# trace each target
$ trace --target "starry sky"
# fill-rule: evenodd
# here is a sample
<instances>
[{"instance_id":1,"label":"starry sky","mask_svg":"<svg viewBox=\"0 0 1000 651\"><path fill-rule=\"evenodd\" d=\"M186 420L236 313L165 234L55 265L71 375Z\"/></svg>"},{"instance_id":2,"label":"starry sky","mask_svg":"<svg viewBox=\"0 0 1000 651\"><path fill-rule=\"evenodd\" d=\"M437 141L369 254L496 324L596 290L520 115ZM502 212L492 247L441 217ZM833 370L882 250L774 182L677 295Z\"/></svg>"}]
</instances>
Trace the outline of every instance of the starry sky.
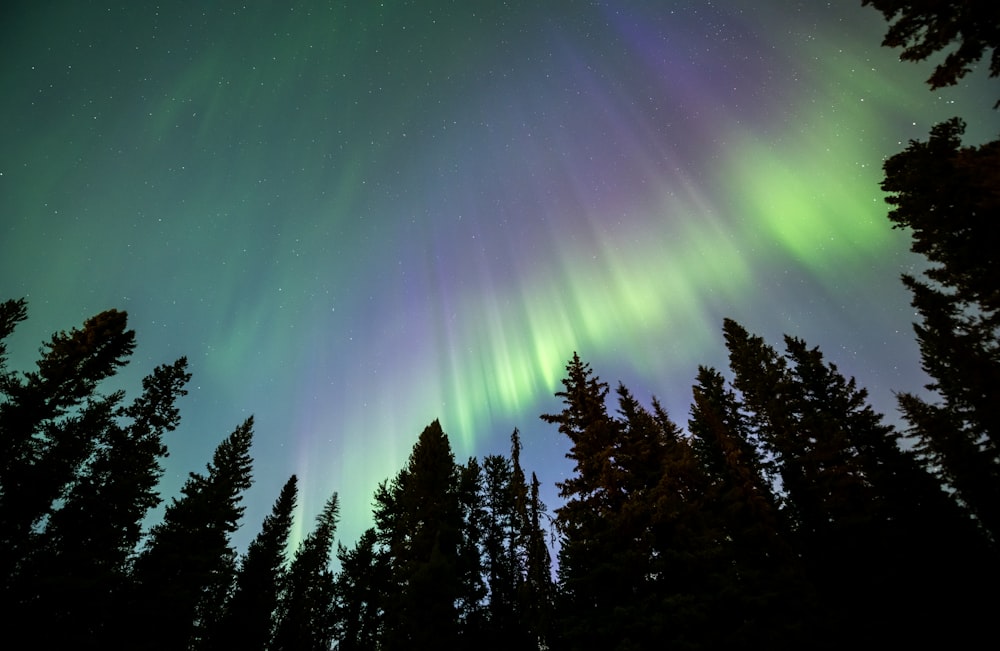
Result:
<instances>
[{"instance_id":1,"label":"starry sky","mask_svg":"<svg viewBox=\"0 0 1000 651\"><path fill-rule=\"evenodd\" d=\"M459 459L508 450L510 430L520 427L526 467L537 472L554 506L554 485L567 471L567 442L537 415L561 409L554 396L566 362L575 350L612 386L622 380L643 401L655 394L683 424L698 363L725 368L721 323L727 315L777 345L783 332L802 337L871 391L873 404L895 422L893 392L923 385L901 271L920 270L904 232L890 230L879 185L882 161L954 114L968 120L968 144L995 138L994 89L982 73L939 93L926 90L931 66L906 63L879 45L887 24L859 2L482 1L213 1L134 2L11 0L0 13L0 299L26 297L30 316L11 339L11 367L29 370L41 341L107 308L126 309L140 345L118 382L134 396L141 376L186 354L194 377L180 406L184 424L169 436L163 492L171 497L189 472L203 468L216 444L250 413L256 416L255 479L239 544L253 536L289 474L301 477L300 526L309 527L328 493L339 491L342 508L341 539L349 546L369 524L373 490L402 466L422 427L439 417Z\"/></svg>"}]
</instances>

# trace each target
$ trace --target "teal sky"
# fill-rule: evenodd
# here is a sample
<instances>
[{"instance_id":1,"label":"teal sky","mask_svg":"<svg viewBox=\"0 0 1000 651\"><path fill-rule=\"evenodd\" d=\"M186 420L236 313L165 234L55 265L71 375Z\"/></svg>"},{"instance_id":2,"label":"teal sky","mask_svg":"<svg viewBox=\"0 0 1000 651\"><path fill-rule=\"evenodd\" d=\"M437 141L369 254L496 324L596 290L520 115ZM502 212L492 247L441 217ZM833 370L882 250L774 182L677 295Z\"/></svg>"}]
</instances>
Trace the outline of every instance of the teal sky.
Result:
<instances>
[{"instance_id":1,"label":"teal sky","mask_svg":"<svg viewBox=\"0 0 1000 651\"><path fill-rule=\"evenodd\" d=\"M910 324L914 317L897 276L915 266L905 233L890 230L879 185L882 161L954 114L968 119L970 144L996 137L995 88L979 73L957 88L931 93L924 84L930 65L905 64L879 45L886 26L879 14L856 3L720 2L222 2L8 2L0 13L0 296L28 298L30 317L12 340L13 366L27 370L42 339L108 307L127 310L140 347L121 381L131 390L156 365L187 354L194 374L180 429L171 435L164 492L171 496L189 471L203 467L215 445L249 414L256 414L255 478L241 542L253 535L289 473L300 474L307 527L330 491L339 491L343 507L342 540L351 544L369 523L372 491L401 466L423 426L439 417L459 458L506 450L511 429L521 428L527 464L548 488L562 477L567 443L537 415L560 408L554 396L566 361L577 350L612 386L621 379L644 400L654 393L684 423L697 364L725 366L720 323L728 315L776 344L783 332L803 337L870 390L876 406L895 420L892 392L923 385Z\"/></svg>"}]
</instances>

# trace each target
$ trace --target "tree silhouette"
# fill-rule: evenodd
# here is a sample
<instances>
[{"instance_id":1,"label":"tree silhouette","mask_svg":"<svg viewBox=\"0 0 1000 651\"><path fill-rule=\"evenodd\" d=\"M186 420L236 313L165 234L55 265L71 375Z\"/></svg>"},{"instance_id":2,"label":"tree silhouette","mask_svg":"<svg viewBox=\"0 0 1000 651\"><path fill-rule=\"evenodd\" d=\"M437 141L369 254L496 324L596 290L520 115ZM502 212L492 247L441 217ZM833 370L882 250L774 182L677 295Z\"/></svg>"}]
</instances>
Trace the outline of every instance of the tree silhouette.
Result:
<instances>
[{"instance_id":1,"label":"tree silhouette","mask_svg":"<svg viewBox=\"0 0 1000 651\"><path fill-rule=\"evenodd\" d=\"M393 580L384 604L383 643L385 649L424 648L454 648L459 639L459 613L456 606L461 594L459 552L462 539L462 521L458 490L458 472L448 439L437 419L423 430L411 453L406 467L390 482L383 482L376 493L374 512L377 532Z\"/></svg>"},{"instance_id":2,"label":"tree silhouette","mask_svg":"<svg viewBox=\"0 0 1000 651\"><path fill-rule=\"evenodd\" d=\"M886 161L882 188L889 193L890 219L896 227L910 229L913 239L912 250L927 257L933 266L925 272L927 282L905 274L903 280L923 321L915 326L924 369L934 381L927 386L941 397L941 404L931 404L912 394L902 394L900 404L926 457L997 542L1000 538L1000 410L996 389L1000 383L1000 266L991 235L993 218L1000 210L1000 140L978 147L961 147L964 124L957 118L935 126L927 142L911 142L907 149Z\"/></svg>"},{"instance_id":3,"label":"tree silhouette","mask_svg":"<svg viewBox=\"0 0 1000 651\"><path fill-rule=\"evenodd\" d=\"M382 637L382 604L391 583L385 558L378 550L376 531L368 528L363 534L353 549L349 550L340 544L337 553L341 568L335 579L336 608L334 622L336 627L339 651L365 651L378 648Z\"/></svg>"},{"instance_id":4,"label":"tree silhouette","mask_svg":"<svg viewBox=\"0 0 1000 651\"><path fill-rule=\"evenodd\" d=\"M253 420L251 416L233 431L216 449L206 474L191 473L181 492L166 509L162 522L152 529L148 544L135 563L131 636L124 644L133 646L137 644L148 649L181 649L200 642L203 635L215 626L235 571L235 552L229 539L238 528L244 509L240 504L243 492L251 485L251 459L249 454L253 433Z\"/></svg>"},{"instance_id":5,"label":"tree silhouette","mask_svg":"<svg viewBox=\"0 0 1000 651\"><path fill-rule=\"evenodd\" d=\"M51 514L56 500L69 490L96 447L99 434L107 429L123 394L119 392L104 397L97 392L99 384L125 365L135 346L135 332L126 329L128 316L123 312L109 310L86 320L83 329L57 333L42 348L36 371L24 373L22 378L11 372L0 373L0 544L0 569L5 595L13 588L26 560L38 542L38 525ZM27 315L24 301L6 301L0 311L0 334L8 335Z\"/></svg>"},{"instance_id":6,"label":"tree silhouette","mask_svg":"<svg viewBox=\"0 0 1000 651\"><path fill-rule=\"evenodd\" d=\"M170 365L162 365L143 381L144 393L129 406L117 409L114 418L107 421L103 430L96 431L97 449L48 521L39 551L32 561L32 577L42 594L35 609L40 623L38 635L53 646L73 645L78 647L104 648L120 623L116 618L120 611L116 598L128 581L129 560L140 539L142 523L148 512L162 501L155 487L162 474L161 459L167 454L162 435L178 426L180 416L174 400L186 393L184 387L190 378L185 357Z\"/></svg>"},{"instance_id":7,"label":"tree silhouette","mask_svg":"<svg viewBox=\"0 0 1000 651\"><path fill-rule=\"evenodd\" d=\"M233 591L217 624L211 631L205 649L240 649L244 651L263 651L268 648L274 629L280 586L284 584L287 551L297 496L297 477L293 474L283 487L269 515L265 518L260 532L249 545L236 573Z\"/></svg>"},{"instance_id":8,"label":"tree silhouette","mask_svg":"<svg viewBox=\"0 0 1000 651\"><path fill-rule=\"evenodd\" d=\"M1000 10L995 3L983 2L948 3L944 2L914 2L910 0L862 0L862 6L869 5L881 12L890 25L882 43L885 47L902 48L901 60L923 61L956 45L936 67L927 82L932 90L955 84L972 70L973 66L992 50L989 60L989 73L991 77L1000 76Z\"/></svg>"},{"instance_id":9,"label":"tree silhouette","mask_svg":"<svg viewBox=\"0 0 1000 651\"><path fill-rule=\"evenodd\" d=\"M274 651L327 651L330 647L334 632L333 610L334 600L333 575L329 567L332 557L335 531L339 518L339 498L335 492L327 501L317 518L316 526L302 542L297 550L283 582L278 607L276 630L270 648Z\"/></svg>"}]
</instances>

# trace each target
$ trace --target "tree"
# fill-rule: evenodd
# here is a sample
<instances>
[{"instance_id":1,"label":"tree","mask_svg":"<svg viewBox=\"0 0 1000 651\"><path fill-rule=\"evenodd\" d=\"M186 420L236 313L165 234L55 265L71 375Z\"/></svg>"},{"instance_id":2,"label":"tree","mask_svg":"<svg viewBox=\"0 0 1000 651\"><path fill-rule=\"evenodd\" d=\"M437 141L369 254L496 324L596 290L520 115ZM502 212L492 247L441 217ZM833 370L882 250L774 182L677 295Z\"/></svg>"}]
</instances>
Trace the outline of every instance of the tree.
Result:
<instances>
[{"instance_id":1,"label":"tree","mask_svg":"<svg viewBox=\"0 0 1000 651\"><path fill-rule=\"evenodd\" d=\"M480 649L484 644L501 643L493 626L492 598L486 603L488 591L492 591L491 551L495 551L494 546L496 540L492 514L489 510L489 498L486 487L491 464L489 456L482 465L472 456L466 463L457 468L457 494L461 516L461 529L456 566L459 583L459 593L456 604L461 648Z\"/></svg>"},{"instance_id":2,"label":"tree","mask_svg":"<svg viewBox=\"0 0 1000 651\"><path fill-rule=\"evenodd\" d=\"M526 574L519 598L522 620L531 638L525 648L546 649L551 648L550 642L556 637L552 629L552 615L555 598L555 587L552 582L551 559L545 532L542 526L542 519L547 517L546 507L540 498L540 482L532 472L527 508L526 530L524 536L526 563Z\"/></svg>"},{"instance_id":3,"label":"tree","mask_svg":"<svg viewBox=\"0 0 1000 651\"><path fill-rule=\"evenodd\" d=\"M338 642L337 651L368 651L379 648L382 632L383 598L388 594L389 584L388 568L384 555L379 552L376 531L372 528L365 531L353 549L349 550L342 545L338 545L337 555L341 568L334 581L335 600L334 621Z\"/></svg>"},{"instance_id":4,"label":"tree","mask_svg":"<svg viewBox=\"0 0 1000 651\"><path fill-rule=\"evenodd\" d=\"M71 644L76 647L104 648L118 625L116 597L127 583L129 560L139 542L143 520L151 509L161 502L156 486L162 474L161 459L167 454L162 435L175 429L180 419L175 400L186 393L184 387L190 378L185 357L170 365L161 365L143 381L143 394L127 407L118 408L102 429L94 432L97 448L47 522L39 550L32 560L30 575L41 595L34 609L39 625L36 635L53 647Z\"/></svg>"},{"instance_id":5,"label":"tree","mask_svg":"<svg viewBox=\"0 0 1000 651\"><path fill-rule=\"evenodd\" d=\"M566 456L574 462L573 475L556 484L565 503L556 510L556 524L560 537L558 576L559 588L556 629L569 649L590 641L596 647L614 648L615 639L623 633L607 622L622 597L615 589L621 577L607 548L615 536L610 520L619 506L619 480L612 464L614 446L619 437L618 425L609 417L605 403L609 386L595 376L589 366L575 353L566 367L566 376L562 381L564 389L556 393L565 406L559 414L543 414L541 420L558 425L559 432L570 438L571 446Z\"/></svg>"},{"instance_id":6,"label":"tree","mask_svg":"<svg viewBox=\"0 0 1000 651\"><path fill-rule=\"evenodd\" d=\"M218 623L211 632L206 648L225 649L240 649L244 651L263 651L268 648L274 629L280 587L284 584L287 551L297 496L297 477L293 474L282 488L270 514L265 518L260 532L249 545L236 574L234 588Z\"/></svg>"},{"instance_id":7,"label":"tree","mask_svg":"<svg viewBox=\"0 0 1000 651\"><path fill-rule=\"evenodd\" d=\"M704 532L698 509L703 482L688 443L658 404L653 415L639 405L623 385L618 388L620 420L609 416L604 403L608 389L574 353L562 385L563 412L541 416L570 438L572 446L567 456L575 462L574 475L557 484L566 502L555 513L562 544L559 553L559 601L556 627L566 648L600 647L613 649L650 648L652 644L690 643L691 629L699 627L707 613L701 593L705 567Z\"/></svg>"},{"instance_id":8,"label":"tree","mask_svg":"<svg viewBox=\"0 0 1000 651\"><path fill-rule=\"evenodd\" d=\"M230 542L231 534L237 530L244 510L240 504L243 492L251 485L251 459L249 454L253 433L253 418L249 417L216 447L206 474L191 473L181 492L166 509L162 522L152 528L148 544L135 563L131 639L124 640L124 646L170 650L183 649L201 641L201 637L215 625L233 578L236 554Z\"/></svg>"},{"instance_id":9,"label":"tree","mask_svg":"<svg viewBox=\"0 0 1000 651\"><path fill-rule=\"evenodd\" d=\"M334 602L333 575L329 567L333 550L334 538L339 517L338 494L334 493L327 501L317 518L316 526L299 546L283 583L278 605L277 625L271 647L272 651L327 651L332 643L334 632L333 608Z\"/></svg>"},{"instance_id":10,"label":"tree","mask_svg":"<svg viewBox=\"0 0 1000 651\"><path fill-rule=\"evenodd\" d=\"M94 450L101 432L107 429L123 394L118 391L106 397L96 393L100 383L126 364L135 346L135 332L127 329L127 317L124 312L109 310L86 320L83 329L57 333L42 348L36 371L24 373L23 378L0 367L0 526L0 574L3 578L3 593L9 593L26 559L38 542L38 525L51 514L56 502L69 489ZM6 301L0 313L0 335L7 336L26 315L26 307L23 301Z\"/></svg>"},{"instance_id":11,"label":"tree","mask_svg":"<svg viewBox=\"0 0 1000 651\"><path fill-rule=\"evenodd\" d=\"M896 227L910 229L913 239L911 250L925 256L933 265L925 272L926 282L905 274L903 280L923 321L915 326L923 368L933 380L927 387L941 398L940 404L931 404L913 394L900 395L900 404L925 457L994 539L1000 541L1000 405L996 389L1000 384L1000 268L991 235L994 217L1000 210L1000 140L978 147L961 147L962 121L955 119L935 126L927 143L912 141L907 149L886 161L882 188L890 194L886 201L893 207L888 216Z\"/></svg>"},{"instance_id":12,"label":"tree","mask_svg":"<svg viewBox=\"0 0 1000 651\"><path fill-rule=\"evenodd\" d=\"M722 559L712 585L717 595L713 618L722 644L728 648L801 648L809 645L808 632L816 610L815 596L804 576L797 556L789 543L788 524L775 491L769 468L737 396L727 387L721 374L714 369L699 367L689 422L693 449L709 479L705 502L706 515L715 529Z\"/></svg>"},{"instance_id":13,"label":"tree","mask_svg":"<svg viewBox=\"0 0 1000 651\"><path fill-rule=\"evenodd\" d=\"M382 644L384 649L435 648L455 648L459 639L459 613L455 607L462 593L459 552L462 541L462 518L458 492L458 472L447 436L436 419L423 430L411 453L406 467L390 482L383 482L376 493L374 511L377 535L384 552L391 577L391 587L384 603L383 634Z\"/></svg>"},{"instance_id":14,"label":"tree","mask_svg":"<svg viewBox=\"0 0 1000 651\"><path fill-rule=\"evenodd\" d=\"M908 61L922 61L947 49L957 42L957 47L948 53L943 62L938 64L927 82L932 90L955 84L966 75L979 60L991 50L989 72L991 78L1000 75L1000 10L995 3L985 2L948 3L944 2L914 2L910 0L862 0L862 6L870 5L881 12L890 25L883 41L882 46L904 49L900 59Z\"/></svg>"},{"instance_id":15,"label":"tree","mask_svg":"<svg viewBox=\"0 0 1000 651\"><path fill-rule=\"evenodd\" d=\"M835 645L863 632L870 639L896 643L954 639L958 612L979 612L979 607L955 593L964 593L956 577L978 571L993 576L992 566L970 525L912 453L899 447L899 434L868 405L866 392L824 360L820 351L795 338L785 337L786 353L783 357L731 320L725 321L724 328L735 384L754 423L766 454L775 460L792 525L794 550L802 559L810 582L816 585L827 620L817 632ZM913 615L925 624L920 630L899 628L895 623Z\"/></svg>"}]
</instances>

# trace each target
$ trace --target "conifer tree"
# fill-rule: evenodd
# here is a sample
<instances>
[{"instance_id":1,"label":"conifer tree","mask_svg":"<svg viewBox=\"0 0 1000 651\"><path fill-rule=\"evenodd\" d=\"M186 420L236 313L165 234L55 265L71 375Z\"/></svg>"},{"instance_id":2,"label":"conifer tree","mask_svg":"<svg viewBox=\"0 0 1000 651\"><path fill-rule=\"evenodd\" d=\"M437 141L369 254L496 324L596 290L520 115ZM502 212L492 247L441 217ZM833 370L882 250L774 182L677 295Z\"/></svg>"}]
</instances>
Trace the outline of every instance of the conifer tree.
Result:
<instances>
[{"instance_id":1,"label":"conifer tree","mask_svg":"<svg viewBox=\"0 0 1000 651\"><path fill-rule=\"evenodd\" d=\"M487 605L488 580L483 579L489 565L488 546L491 542L492 516L489 512L488 497L484 489L488 458L482 466L474 456L465 464L458 467L457 493L461 514L461 533L456 566L459 578L459 596L457 600L457 613L459 624L460 648L476 649L488 644L497 642L491 623L492 615Z\"/></svg>"},{"instance_id":2,"label":"conifer tree","mask_svg":"<svg viewBox=\"0 0 1000 651\"><path fill-rule=\"evenodd\" d=\"M609 386L595 376L590 367L575 353L566 367L566 376L562 381L564 389L556 393L565 406L559 414L542 414L543 421L558 425L559 432L569 438L571 446L566 456L574 462L573 475L556 484L565 503L556 510L556 523L560 536L558 575L559 587L555 627L562 639L557 643L568 648L580 648L589 642L597 647L612 649L623 633L613 622L611 616L623 598L615 589L622 578L615 563L613 548L619 546L611 520L620 507L621 481L613 462L613 448L619 437L618 424L608 415L605 402Z\"/></svg>"},{"instance_id":3,"label":"conifer tree","mask_svg":"<svg viewBox=\"0 0 1000 651\"><path fill-rule=\"evenodd\" d=\"M484 458L482 482L486 516L485 530L482 553L489 590L489 636L505 647L511 644L511 638L515 636L516 618L516 596L521 577L520 563L514 548L515 526L514 495L512 489L512 470L510 460L502 455L490 455Z\"/></svg>"},{"instance_id":4,"label":"conifer tree","mask_svg":"<svg viewBox=\"0 0 1000 651\"><path fill-rule=\"evenodd\" d=\"M789 531L764 460L736 395L726 387L722 375L714 369L700 367L694 388L689 425L693 448L710 482L705 499L706 507L722 556L713 584L717 597L713 618L721 644L728 648L801 648L808 643L816 608L815 597L802 572L798 558L789 543Z\"/></svg>"},{"instance_id":5,"label":"conifer tree","mask_svg":"<svg viewBox=\"0 0 1000 651\"><path fill-rule=\"evenodd\" d=\"M353 549L349 550L342 545L338 545L337 555L341 568L334 581L335 601L334 619L338 651L367 651L380 648L382 636L382 604L389 587L388 567L384 555L379 552L376 533L373 528L365 531Z\"/></svg>"},{"instance_id":6,"label":"conifer tree","mask_svg":"<svg viewBox=\"0 0 1000 651\"><path fill-rule=\"evenodd\" d=\"M454 648L459 642L459 615L456 605L461 594L459 559L462 530L461 510L457 488L458 472L448 439L436 419L423 430L411 453L406 467L390 482L383 482L376 493L375 516L377 534L384 551L392 579L389 593L384 604L383 649L435 648Z\"/></svg>"},{"instance_id":7,"label":"conifer tree","mask_svg":"<svg viewBox=\"0 0 1000 651\"><path fill-rule=\"evenodd\" d=\"M714 620L714 595L710 581L720 560L719 543L707 514L705 499L708 482L688 439L654 397L652 414L641 406L624 385L619 385L618 392L623 435L617 456L627 478L627 499L617 522L619 531L628 533L629 546L622 556L634 595L624 648L654 648L660 643L683 647L690 644L713 643L718 628L707 624Z\"/></svg>"},{"instance_id":8,"label":"conifer tree","mask_svg":"<svg viewBox=\"0 0 1000 651\"><path fill-rule=\"evenodd\" d=\"M22 377L0 368L0 533L0 575L5 596L23 578L19 576L25 562L38 545L38 524L50 515L56 502L71 486L94 450L101 432L107 429L123 395L120 391L104 396L97 392L100 383L126 364L135 346L135 332L126 329L127 317L124 312L109 310L86 320L83 329L57 333L42 348L36 371L24 373ZM0 314L0 334L7 335L26 317L26 307L23 301L6 301Z\"/></svg>"},{"instance_id":9,"label":"conifer tree","mask_svg":"<svg viewBox=\"0 0 1000 651\"><path fill-rule=\"evenodd\" d=\"M333 606L334 602L333 574L329 567L332 557L335 531L339 518L338 494L334 493L327 501L318 517L314 530L303 540L295 554L284 581L279 599L276 630L270 647L271 651L326 651L330 648L334 634Z\"/></svg>"},{"instance_id":10,"label":"conifer tree","mask_svg":"<svg viewBox=\"0 0 1000 651\"><path fill-rule=\"evenodd\" d=\"M560 414L541 416L548 422L556 423L573 444L567 456L575 462L575 474L557 485L566 501L556 512L562 545L559 552L560 599L556 627L562 639L556 642L569 648L650 648L652 644L688 643L691 638L688 628L707 615L707 603L699 594L706 569L707 553L698 506L704 483L689 444L659 405L654 416L639 405L623 385L619 387L620 420L609 416L604 403L608 389L575 354L559 394L566 406Z\"/></svg>"},{"instance_id":11,"label":"conifer tree","mask_svg":"<svg viewBox=\"0 0 1000 651\"><path fill-rule=\"evenodd\" d=\"M141 646L148 649L176 650L199 644L204 634L214 626L220 613L223 599L230 587L235 569L235 552L229 539L238 528L244 509L240 504L243 492L251 485L251 459L249 454L253 433L253 420L251 416L233 431L216 449L206 474L191 473L181 492L166 509L162 522L152 529L148 544L136 561L134 572L135 588L133 592L130 636L122 646Z\"/></svg>"},{"instance_id":12,"label":"conifer tree","mask_svg":"<svg viewBox=\"0 0 1000 651\"><path fill-rule=\"evenodd\" d=\"M902 278L923 321L915 326L923 367L933 381L926 387L941 397L936 405L910 393L900 396L900 406L911 425L923 455L996 541L1000 541L1000 403L997 399L1000 374L1000 265L992 237L993 219L1000 209L1000 140L978 147L961 147L964 123L956 118L935 126L927 142L911 142L907 149L885 161L882 188L889 193L890 219L896 227L910 229L913 239L911 250L925 256L932 265L925 273L926 281L905 274Z\"/></svg>"},{"instance_id":13,"label":"conifer tree","mask_svg":"<svg viewBox=\"0 0 1000 651\"><path fill-rule=\"evenodd\" d=\"M297 496L297 477L293 474L282 488L270 514L265 518L260 532L249 545L236 573L233 592L227 601L219 623L211 630L205 649L239 649L243 651L263 651L268 648L274 628L280 586L284 584L287 551Z\"/></svg>"},{"instance_id":14,"label":"conifer tree","mask_svg":"<svg viewBox=\"0 0 1000 651\"><path fill-rule=\"evenodd\" d=\"M115 619L119 609L115 599L127 582L128 562L140 538L142 522L149 510L161 502L156 486L162 474L161 459L167 454L162 435L176 428L180 419L175 400L186 393L184 387L190 378L185 357L172 364L159 366L143 382L144 393L129 406L117 409L113 418L108 418L103 429L95 432L97 449L48 521L40 548L32 562L32 577L41 593L36 609L40 621L47 622L37 633L52 646L66 646L104 648L119 624Z\"/></svg>"},{"instance_id":15,"label":"conifer tree","mask_svg":"<svg viewBox=\"0 0 1000 651\"><path fill-rule=\"evenodd\" d=\"M793 527L793 544L818 592L826 619L820 632L834 646L862 633L883 643L928 641L947 642L958 599L942 600L938 595L959 590L954 577L970 571L970 560L983 561L982 547L961 515L947 500L936 482L898 442L899 435L867 404L865 391L841 375L834 365L825 363L820 351L793 337L785 337L786 355L780 358L774 350L728 319L724 326L735 381L767 454L775 458ZM917 612L926 625L920 632L900 628L894 623Z\"/></svg>"},{"instance_id":16,"label":"conifer tree","mask_svg":"<svg viewBox=\"0 0 1000 651\"><path fill-rule=\"evenodd\" d=\"M960 3L916 2L906 0L862 0L862 5L870 5L881 12L890 25L881 45L889 47L902 48L901 60L922 61L953 47L936 66L927 82L932 90L957 84L985 56L989 54L989 75L994 78L1000 75L1000 12L995 3L983 2Z\"/></svg>"},{"instance_id":17,"label":"conifer tree","mask_svg":"<svg viewBox=\"0 0 1000 651\"><path fill-rule=\"evenodd\" d=\"M532 473L526 512L526 529L522 535L524 540L526 573L519 598L521 617L530 639L524 648L531 649L545 649L552 648L550 642L556 639L552 624L555 595L555 587L552 580L551 559L546 535L542 525L543 518L547 517L546 507L540 498L540 483L536 475ZM515 463L515 468L519 467L519 463Z\"/></svg>"}]
</instances>

